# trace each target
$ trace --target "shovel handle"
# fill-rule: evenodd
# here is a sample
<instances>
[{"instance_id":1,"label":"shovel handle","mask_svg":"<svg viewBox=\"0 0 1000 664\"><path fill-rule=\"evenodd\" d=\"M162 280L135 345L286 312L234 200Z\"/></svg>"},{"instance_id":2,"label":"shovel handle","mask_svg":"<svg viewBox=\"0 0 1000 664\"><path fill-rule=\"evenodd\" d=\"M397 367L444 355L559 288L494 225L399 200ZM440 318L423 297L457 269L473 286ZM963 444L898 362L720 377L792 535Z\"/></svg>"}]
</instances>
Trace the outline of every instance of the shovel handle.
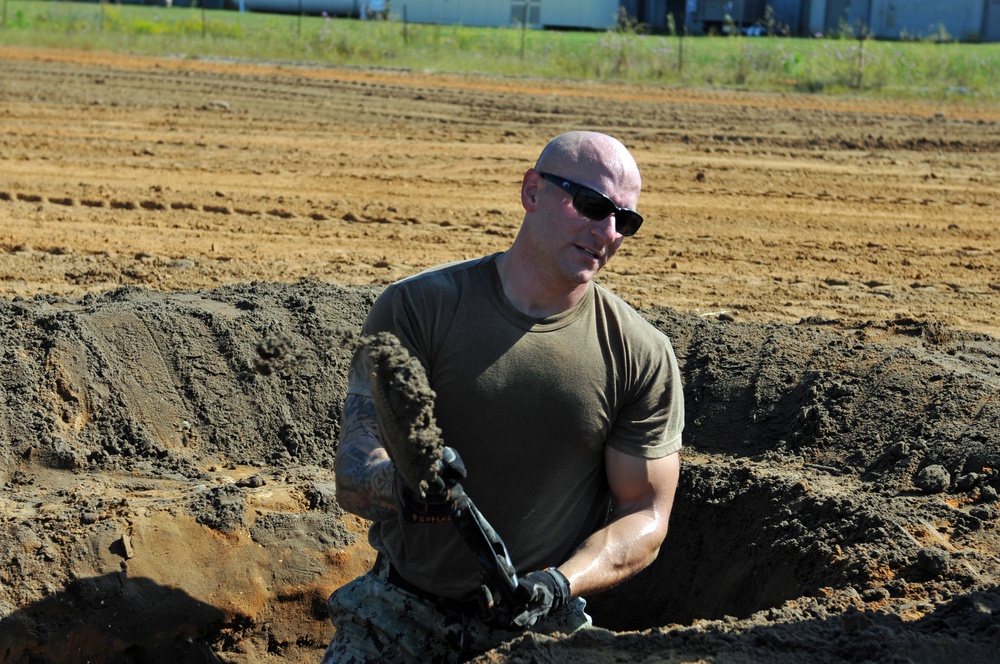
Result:
<instances>
[{"instance_id":1,"label":"shovel handle","mask_svg":"<svg viewBox=\"0 0 1000 664\"><path fill-rule=\"evenodd\" d=\"M479 560L487 579L508 607L514 606L514 592L518 585L518 577L506 546L496 532L471 500L467 499L456 513L452 516L452 520L458 529L460 534Z\"/></svg>"}]
</instances>

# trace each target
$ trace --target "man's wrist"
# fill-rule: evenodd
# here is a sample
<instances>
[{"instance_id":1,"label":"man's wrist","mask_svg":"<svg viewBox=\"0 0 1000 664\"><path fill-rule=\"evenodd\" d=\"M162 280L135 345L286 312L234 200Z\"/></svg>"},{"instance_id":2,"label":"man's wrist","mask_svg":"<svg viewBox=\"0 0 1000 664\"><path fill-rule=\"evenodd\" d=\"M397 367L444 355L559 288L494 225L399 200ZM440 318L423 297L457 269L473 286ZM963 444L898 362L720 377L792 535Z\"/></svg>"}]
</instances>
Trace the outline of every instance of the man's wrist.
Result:
<instances>
[{"instance_id":1,"label":"man's wrist","mask_svg":"<svg viewBox=\"0 0 1000 664\"><path fill-rule=\"evenodd\" d=\"M571 585L569 579L560 571L555 567L549 567L542 570L553 578L553 609L566 605L572 598Z\"/></svg>"}]
</instances>

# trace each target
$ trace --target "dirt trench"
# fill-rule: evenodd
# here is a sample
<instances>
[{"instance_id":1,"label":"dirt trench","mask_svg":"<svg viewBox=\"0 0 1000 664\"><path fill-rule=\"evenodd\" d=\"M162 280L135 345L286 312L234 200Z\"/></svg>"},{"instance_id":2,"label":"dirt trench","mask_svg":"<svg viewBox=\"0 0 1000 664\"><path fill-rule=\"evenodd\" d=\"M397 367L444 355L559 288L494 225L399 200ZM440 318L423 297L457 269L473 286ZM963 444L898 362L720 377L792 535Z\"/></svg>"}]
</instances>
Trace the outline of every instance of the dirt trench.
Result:
<instances>
[{"instance_id":1,"label":"dirt trench","mask_svg":"<svg viewBox=\"0 0 1000 664\"><path fill-rule=\"evenodd\" d=\"M331 469L347 366L364 314L378 289L349 289L309 280L295 284L256 284L168 294L130 287L78 300L9 300L0 313L5 332L3 498L0 651L8 662L90 661L316 661L330 635L324 597L371 562L361 522L338 509ZM826 324L737 324L655 308L643 314L674 340L684 376L688 423L682 480L670 533L659 560L633 581L591 601L591 611L622 661L642 661L659 647L693 657L715 632L712 648L754 651L776 647L807 657L815 631L853 619L860 639L889 617L900 641L958 611L971 612L960 654L995 643L998 493L996 434L1000 347L991 337L908 322L849 328ZM559 641L527 637L486 659L519 661L523 647L553 662L579 658L577 638ZM826 661L852 660L835 642L824 647ZM636 630L650 630L642 649L632 645ZM922 662L918 639L903 655ZM686 650L684 634L697 634L700 645ZM586 656L600 662L606 643Z\"/></svg>"}]
</instances>

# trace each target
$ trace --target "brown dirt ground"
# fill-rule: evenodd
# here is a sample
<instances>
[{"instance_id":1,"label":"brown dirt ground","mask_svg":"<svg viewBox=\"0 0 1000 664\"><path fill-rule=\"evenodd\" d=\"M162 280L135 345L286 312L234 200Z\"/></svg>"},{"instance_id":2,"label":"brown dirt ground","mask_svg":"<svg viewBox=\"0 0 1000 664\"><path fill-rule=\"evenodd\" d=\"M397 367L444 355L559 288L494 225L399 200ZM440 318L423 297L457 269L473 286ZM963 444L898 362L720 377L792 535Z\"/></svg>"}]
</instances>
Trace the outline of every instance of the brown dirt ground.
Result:
<instances>
[{"instance_id":1,"label":"brown dirt ground","mask_svg":"<svg viewBox=\"0 0 1000 664\"><path fill-rule=\"evenodd\" d=\"M362 523L337 508L330 478L347 356L365 310L378 287L431 265L505 249L520 223L517 183L543 143L560 131L585 127L617 135L632 149L644 175L643 230L627 242L600 279L672 336L684 367L689 423L685 475L671 533L680 533L641 585L593 602L602 630L567 641L528 637L488 656L495 661L988 661L1000 645L997 521L1000 261L1000 108L970 104L906 102L184 59L0 47L0 323L6 333L0 442L0 661L316 662L331 631L322 608L329 592L371 563Z\"/></svg>"},{"instance_id":2,"label":"brown dirt ground","mask_svg":"<svg viewBox=\"0 0 1000 664\"><path fill-rule=\"evenodd\" d=\"M806 316L860 320L903 316L996 334L1000 278L997 235L1000 108L996 107L452 76L408 72L245 64L3 48L3 148L0 163L0 292L10 296L49 293L70 297L132 283L168 291L264 279L320 278L343 284L382 284L439 262L504 249L520 222L517 182L544 142L563 130L583 126L614 133L633 149L645 178L641 208L650 221L640 236L626 243L602 280L638 307L661 306L708 314L726 309L743 320L795 322Z\"/></svg>"}]
</instances>

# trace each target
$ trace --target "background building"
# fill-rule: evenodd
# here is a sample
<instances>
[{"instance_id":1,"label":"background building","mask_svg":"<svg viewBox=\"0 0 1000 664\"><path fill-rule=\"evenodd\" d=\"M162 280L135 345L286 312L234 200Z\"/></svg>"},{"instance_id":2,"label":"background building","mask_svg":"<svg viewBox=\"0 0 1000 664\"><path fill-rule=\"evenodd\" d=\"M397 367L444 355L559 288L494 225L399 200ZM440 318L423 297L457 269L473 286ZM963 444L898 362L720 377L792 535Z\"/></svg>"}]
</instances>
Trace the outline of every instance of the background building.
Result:
<instances>
[{"instance_id":1,"label":"background building","mask_svg":"<svg viewBox=\"0 0 1000 664\"><path fill-rule=\"evenodd\" d=\"M686 0L683 25L693 34L703 34L720 26L728 15L736 25L746 28L754 26L779 26L790 35L836 34L849 30L883 39L942 37L964 41L1000 41L1000 0L855 0Z\"/></svg>"},{"instance_id":2,"label":"background building","mask_svg":"<svg viewBox=\"0 0 1000 664\"><path fill-rule=\"evenodd\" d=\"M735 28L748 34L811 35L841 34L847 31L885 39L936 37L964 41L1000 41L1000 0L800 0L391 0L389 13L393 19L417 23L495 27L524 25L538 29L569 29L606 30L616 27L623 10L632 22L643 25L652 32L663 33L673 28L695 35L726 32ZM258 11L358 16L365 0L174 0L174 4L193 2L240 4L240 8ZM160 0L123 0L154 3Z\"/></svg>"}]
</instances>

